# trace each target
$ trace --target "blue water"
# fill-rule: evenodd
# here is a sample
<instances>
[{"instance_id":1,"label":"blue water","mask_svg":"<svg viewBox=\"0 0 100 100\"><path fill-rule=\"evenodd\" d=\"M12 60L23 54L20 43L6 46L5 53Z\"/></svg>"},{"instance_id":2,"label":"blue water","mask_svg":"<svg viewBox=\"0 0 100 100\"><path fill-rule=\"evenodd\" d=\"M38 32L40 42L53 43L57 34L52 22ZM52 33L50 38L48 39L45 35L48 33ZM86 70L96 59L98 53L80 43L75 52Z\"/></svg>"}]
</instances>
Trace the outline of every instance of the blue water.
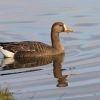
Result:
<instances>
[{"instance_id":1,"label":"blue water","mask_svg":"<svg viewBox=\"0 0 100 100\"><path fill-rule=\"evenodd\" d=\"M34 96L36 91L36 93L35 100L49 100L50 95L51 96L53 100L57 97L57 100L62 96L62 100L67 100L65 99L72 100L81 100L79 99L84 100L82 99L89 100L95 100L93 99L99 100L100 96L100 90L98 89L100 86L100 52L100 0L41 0L43 1L37 0L4 0L0 2L0 42L11 41L22 41L27 40L31 41L31 40L44 42L48 44L51 44L50 35L50 29L53 23L57 21L61 21L65 23L67 25L73 28L74 32L69 34L63 34L65 33L60 34L61 40L65 48L65 54L66 52L65 58L63 64L63 69L65 69L62 74L69 75L68 81L70 85L69 84L67 88L57 88L56 85L56 79L53 78L52 73L52 64L46 65L46 67L42 65L43 71L32 73L28 73L29 77L28 78L27 73L25 75L21 74L9 77L9 75L4 77L0 76L0 87L8 87L12 89L11 91L15 92L15 97L19 100L21 100L22 97L26 100L31 100L28 98L32 96L32 90L34 93L33 92ZM20 85L25 83L19 79L23 78L27 85ZM17 85L14 85L13 78L17 81ZM27 94L25 98L23 96L23 90ZM1 53L0 56L0 61L1 61L3 57ZM39 82L43 82L42 84L36 85ZM21 98L19 95L20 91L22 94ZM1 73L6 73L6 70L5 72L1 71L0 72ZM21 69L17 71L21 71L25 69ZM13 73L14 70L9 71ZM12 86L8 85L12 83ZM34 86L34 85L31 84L35 84L35 85L35 89ZM46 80L48 83L45 83ZM4 83L8 83L9 84L4 84ZM40 89L39 91L39 87L40 85ZM51 83L48 82L49 80ZM28 79L28 84L27 82ZM35 80L36 84L34 81ZM15 87L17 86L18 88ZM50 88L51 85L51 90Z\"/></svg>"}]
</instances>

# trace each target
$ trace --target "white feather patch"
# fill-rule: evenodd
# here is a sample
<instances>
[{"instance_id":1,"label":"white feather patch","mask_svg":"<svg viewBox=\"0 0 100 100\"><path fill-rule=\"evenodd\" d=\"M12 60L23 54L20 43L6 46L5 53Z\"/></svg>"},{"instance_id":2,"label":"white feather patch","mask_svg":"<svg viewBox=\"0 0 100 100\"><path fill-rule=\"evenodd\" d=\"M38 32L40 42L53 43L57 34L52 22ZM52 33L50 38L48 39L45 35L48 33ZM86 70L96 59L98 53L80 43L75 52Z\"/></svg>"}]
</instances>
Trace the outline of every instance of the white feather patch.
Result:
<instances>
[{"instance_id":1,"label":"white feather patch","mask_svg":"<svg viewBox=\"0 0 100 100\"><path fill-rule=\"evenodd\" d=\"M14 58L7 58L3 59L0 65L0 70L1 68L2 67L3 67L7 65L7 64L11 64L15 61Z\"/></svg>"},{"instance_id":2,"label":"white feather patch","mask_svg":"<svg viewBox=\"0 0 100 100\"><path fill-rule=\"evenodd\" d=\"M4 49L2 48L4 47L0 46L0 52L6 57L14 57L14 53Z\"/></svg>"}]
</instances>

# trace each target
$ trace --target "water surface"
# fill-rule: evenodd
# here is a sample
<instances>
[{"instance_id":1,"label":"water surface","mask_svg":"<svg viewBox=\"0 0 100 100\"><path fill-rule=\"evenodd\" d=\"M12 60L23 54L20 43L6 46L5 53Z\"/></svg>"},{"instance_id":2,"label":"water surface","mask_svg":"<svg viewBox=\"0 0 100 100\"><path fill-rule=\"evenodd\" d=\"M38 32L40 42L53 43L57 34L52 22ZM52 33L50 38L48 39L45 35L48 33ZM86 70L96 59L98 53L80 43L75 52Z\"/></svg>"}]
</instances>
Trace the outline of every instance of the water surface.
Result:
<instances>
[{"instance_id":1,"label":"water surface","mask_svg":"<svg viewBox=\"0 0 100 100\"><path fill-rule=\"evenodd\" d=\"M60 34L62 44L64 44L65 50L65 54L61 69L58 68L59 72L60 70L60 75L64 76L65 87L58 87L57 84L62 81L58 79L53 72L54 70L53 64L52 62L46 65L42 65L37 67L32 66L28 68L22 65L20 65L20 68L14 68L10 69L5 65L9 63L10 62L11 64L13 60L4 60L2 54L0 54L0 88L7 88L12 92L13 92L14 97L18 100L74 100L95 100L93 99L99 100L100 96L100 88L99 90L100 84L100 33L100 1L98 0L41 0L43 1L37 0L29 0L31 1L23 0L2 0L4 1L0 1L0 42L11 41L18 41L27 40L31 41L31 40L44 42L48 44L51 44L50 35L50 29L52 24L56 21L61 21L65 23L67 25L72 27L75 31L73 33L67 34L63 34L65 33Z\"/></svg>"}]
</instances>

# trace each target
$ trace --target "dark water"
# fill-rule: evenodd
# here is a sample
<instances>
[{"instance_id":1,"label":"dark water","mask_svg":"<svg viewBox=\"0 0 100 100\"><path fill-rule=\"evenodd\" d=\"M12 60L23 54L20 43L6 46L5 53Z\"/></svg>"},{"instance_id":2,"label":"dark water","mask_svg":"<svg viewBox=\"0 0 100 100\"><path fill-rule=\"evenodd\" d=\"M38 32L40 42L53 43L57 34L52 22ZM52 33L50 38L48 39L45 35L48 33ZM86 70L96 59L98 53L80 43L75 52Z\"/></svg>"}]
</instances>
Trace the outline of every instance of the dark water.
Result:
<instances>
[{"instance_id":1,"label":"dark water","mask_svg":"<svg viewBox=\"0 0 100 100\"><path fill-rule=\"evenodd\" d=\"M37 67L33 67L38 61L33 64L24 64L14 63L7 66L8 64L13 62L13 59L8 59L4 60L2 54L0 54L1 67L0 68L0 88L7 88L14 93L14 97L18 100L74 100L95 100L93 99L99 100L100 96L100 88L99 90L100 84L100 12L100 0L41 0L43 1L37 0L29 0L31 1L23 0L4 0L0 2L0 42L10 41L14 41L31 40L44 42L50 44L50 29L52 24L57 21L61 21L74 29L74 33L66 34L63 33L60 35L62 43L65 48L65 53L64 60L61 67L57 68L53 66L53 60L51 59L46 66L42 62L46 60L41 61L39 60L42 65ZM60 83L65 83L65 87L57 87ZM62 77L59 81L59 76ZM14 67L17 65L19 68ZM26 66L29 67L30 68L26 68ZM60 58L62 57L57 57Z\"/></svg>"}]
</instances>

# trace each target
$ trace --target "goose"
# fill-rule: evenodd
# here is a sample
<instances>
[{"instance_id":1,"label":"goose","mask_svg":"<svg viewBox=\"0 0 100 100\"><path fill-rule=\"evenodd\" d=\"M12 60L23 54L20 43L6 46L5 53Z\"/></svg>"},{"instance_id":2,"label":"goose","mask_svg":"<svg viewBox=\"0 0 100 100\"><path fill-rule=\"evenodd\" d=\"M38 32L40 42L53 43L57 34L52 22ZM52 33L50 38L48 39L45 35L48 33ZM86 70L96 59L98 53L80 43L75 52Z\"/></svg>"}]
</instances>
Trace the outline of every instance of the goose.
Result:
<instances>
[{"instance_id":1,"label":"goose","mask_svg":"<svg viewBox=\"0 0 100 100\"><path fill-rule=\"evenodd\" d=\"M13 58L28 57L33 57L37 56L36 57L48 55L56 55L62 53L64 53L64 47L61 43L59 37L59 33L66 32L73 32L73 30L69 27L68 27L62 22L56 22L52 25L51 30L51 40L52 44L51 46L47 44L41 42L35 41L28 41L12 42L1 42L0 45L0 51L4 56L4 57L8 58L7 57Z\"/></svg>"}]
</instances>

